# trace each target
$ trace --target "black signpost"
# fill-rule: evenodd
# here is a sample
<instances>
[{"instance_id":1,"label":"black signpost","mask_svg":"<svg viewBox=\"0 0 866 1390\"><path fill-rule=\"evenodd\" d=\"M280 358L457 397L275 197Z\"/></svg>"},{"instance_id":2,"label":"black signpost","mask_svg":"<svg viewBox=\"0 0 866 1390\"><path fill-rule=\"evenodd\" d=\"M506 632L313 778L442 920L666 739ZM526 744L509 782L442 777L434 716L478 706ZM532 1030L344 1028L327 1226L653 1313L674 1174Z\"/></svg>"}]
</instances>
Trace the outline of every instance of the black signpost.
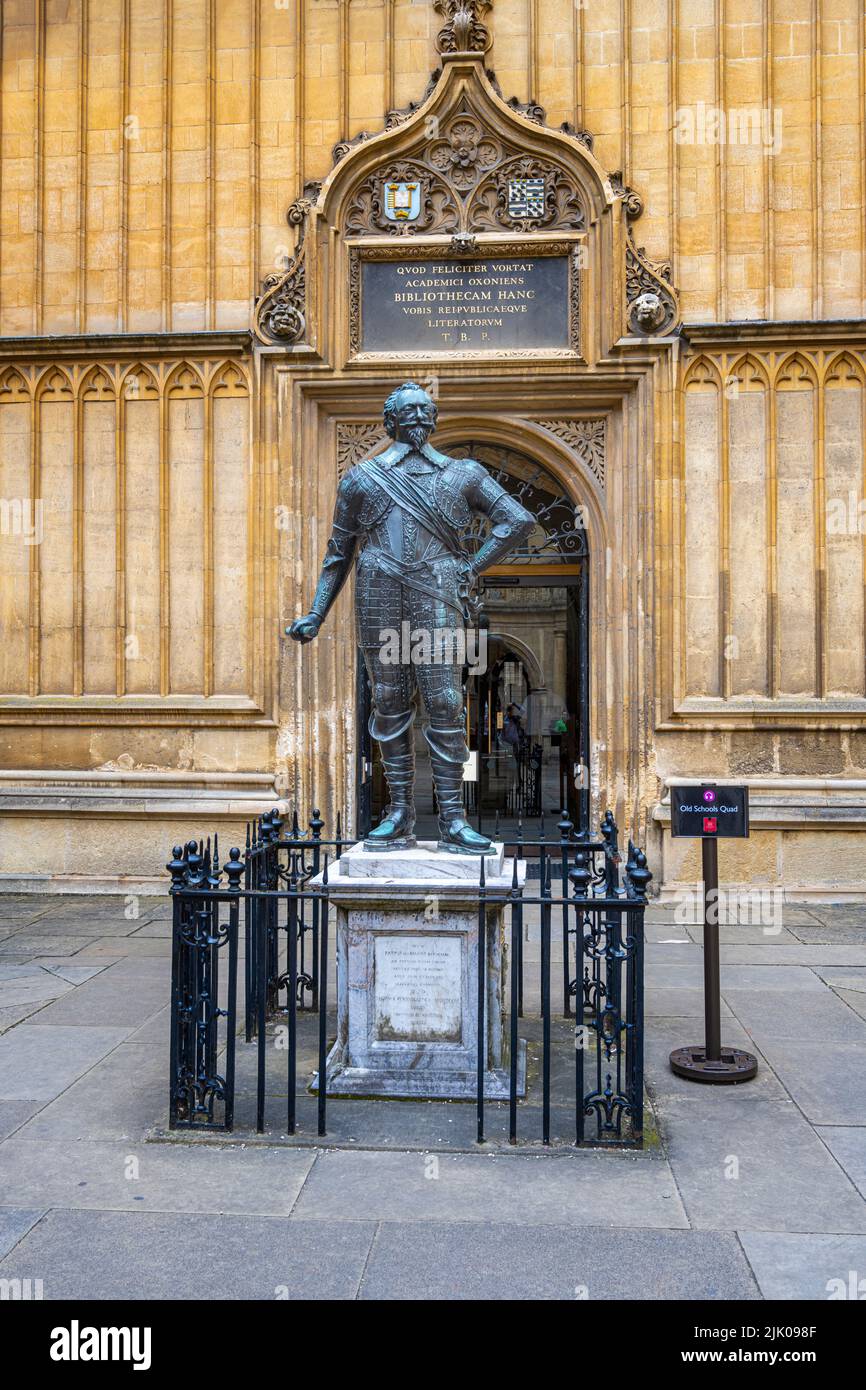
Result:
<instances>
[{"instance_id":1,"label":"black signpost","mask_svg":"<svg viewBox=\"0 0 866 1390\"><path fill-rule=\"evenodd\" d=\"M742 786L719 786L710 782L697 785L674 785L671 789L671 832L673 837L701 838L702 844L703 902L704 906L703 943L705 1007L705 1044L677 1048L670 1055L670 1066L676 1074L695 1081L718 1084L734 1084L752 1079L757 1073L757 1060L753 1054L721 1045L720 1012L718 838L747 838L749 833L748 787Z\"/></svg>"}]
</instances>

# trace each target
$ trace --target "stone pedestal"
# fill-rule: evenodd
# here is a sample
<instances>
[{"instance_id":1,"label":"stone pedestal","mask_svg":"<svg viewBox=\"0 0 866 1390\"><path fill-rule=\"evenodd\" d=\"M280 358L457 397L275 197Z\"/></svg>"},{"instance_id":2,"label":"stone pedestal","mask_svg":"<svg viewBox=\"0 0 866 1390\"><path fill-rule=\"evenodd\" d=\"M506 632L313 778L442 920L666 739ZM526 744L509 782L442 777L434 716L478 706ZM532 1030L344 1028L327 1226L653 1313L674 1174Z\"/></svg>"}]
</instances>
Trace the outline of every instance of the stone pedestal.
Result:
<instances>
[{"instance_id":1,"label":"stone pedestal","mask_svg":"<svg viewBox=\"0 0 866 1390\"><path fill-rule=\"evenodd\" d=\"M337 914L338 1036L326 1062L328 1094L411 1098L474 1099L477 1085L477 1010L478 892L480 857L437 852L432 841L407 851L369 852L359 842L329 869L329 892ZM509 1061L503 1021L504 955L504 909L495 903L486 908L486 1052L485 1097L501 1100L508 1097ZM504 860L503 845L496 845L484 861L487 890L511 890L513 862ZM525 1093L525 1043L521 1042L518 1060L518 1091ZM519 883L524 884L525 864L518 863Z\"/></svg>"}]
</instances>

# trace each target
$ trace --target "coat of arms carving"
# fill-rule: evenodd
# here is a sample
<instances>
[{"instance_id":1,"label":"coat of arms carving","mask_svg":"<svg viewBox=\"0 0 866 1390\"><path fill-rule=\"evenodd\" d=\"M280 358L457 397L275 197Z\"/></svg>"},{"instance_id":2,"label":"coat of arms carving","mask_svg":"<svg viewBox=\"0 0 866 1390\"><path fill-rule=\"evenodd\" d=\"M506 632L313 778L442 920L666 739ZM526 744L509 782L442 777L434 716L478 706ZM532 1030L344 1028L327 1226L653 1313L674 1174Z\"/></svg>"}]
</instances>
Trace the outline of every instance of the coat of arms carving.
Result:
<instances>
[{"instance_id":1,"label":"coat of arms carving","mask_svg":"<svg viewBox=\"0 0 866 1390\"><path fill-rule=\"evenodd\" d=\"M421 186L419 182L392 181L385 183L384 189L383 208L384 215L389 221L396 222L414 221L418 218L421 208Z\"/></svg>"}]
</instances>

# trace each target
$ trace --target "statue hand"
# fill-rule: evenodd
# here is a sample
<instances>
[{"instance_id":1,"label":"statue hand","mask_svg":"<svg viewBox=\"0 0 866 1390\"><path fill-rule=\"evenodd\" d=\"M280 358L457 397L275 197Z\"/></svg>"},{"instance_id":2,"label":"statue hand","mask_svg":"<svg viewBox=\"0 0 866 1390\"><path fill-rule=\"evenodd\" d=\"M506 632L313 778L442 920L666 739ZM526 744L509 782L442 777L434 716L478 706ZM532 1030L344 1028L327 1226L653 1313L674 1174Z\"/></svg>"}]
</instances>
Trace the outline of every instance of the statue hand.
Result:
<instances>
[{"instance_id":1,"label":"statue hand","mask_svg":"<svg viewBox=\"0 0 866 1390\"><path fill-rule=\"evenodd\" d=\"M316 613L309 613L292 622L286 629L286 634L294 640L304 643L312 641L318 634L322 621Z\"/></svg>"}]
</instances>

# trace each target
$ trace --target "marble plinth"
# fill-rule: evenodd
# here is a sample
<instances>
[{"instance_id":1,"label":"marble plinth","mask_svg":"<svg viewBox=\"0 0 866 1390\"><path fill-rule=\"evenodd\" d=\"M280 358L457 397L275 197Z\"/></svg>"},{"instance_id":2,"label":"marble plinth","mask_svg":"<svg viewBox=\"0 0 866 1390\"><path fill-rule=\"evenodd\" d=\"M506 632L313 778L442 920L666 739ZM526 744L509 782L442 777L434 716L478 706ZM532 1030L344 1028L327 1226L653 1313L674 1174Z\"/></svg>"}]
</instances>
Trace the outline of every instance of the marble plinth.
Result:
<instances>
[{"instance_id":1,"label":"marble plinth","mask_svg":"<svg viewBox=\"0 0 866 1390\"><path fill-rule=\"evenodd\" d=\"M326 1081L328 1094L474 1100L477 1084L478 1008L478 893L480 857L454 855L424 843L408 851L367 851L358 843L329 868L328 890L337 915L337 979L338 1033L327 1062ZM486 905L485 1097L507 1099L510 1066L503 1020L503 992L505 975L504 914L501 904ZM513 867L498 844L484 860L487 890L511 890ZM518 1058L518 1092L525 1094L525 1043L521 1043ZM519 861L518 884L525 882L525 863Z\"/></svg>"},{"instance_id":2,"label":"marble plinth","mask_svg":"<svg viewBox=\"0 0 866 1390\"><path fill-rule=\"evenodd\" d=\"M376 879L387 881L470 881L477 885L480 875L480 861L484 857L485 881L503 876L504 844L494 844L485 856L438 851L434 841L421 842L409 850L379 851L366 850L361 842L353 846L340 859L340 874L353 878Z\"/></svg>"}]
</instances>

